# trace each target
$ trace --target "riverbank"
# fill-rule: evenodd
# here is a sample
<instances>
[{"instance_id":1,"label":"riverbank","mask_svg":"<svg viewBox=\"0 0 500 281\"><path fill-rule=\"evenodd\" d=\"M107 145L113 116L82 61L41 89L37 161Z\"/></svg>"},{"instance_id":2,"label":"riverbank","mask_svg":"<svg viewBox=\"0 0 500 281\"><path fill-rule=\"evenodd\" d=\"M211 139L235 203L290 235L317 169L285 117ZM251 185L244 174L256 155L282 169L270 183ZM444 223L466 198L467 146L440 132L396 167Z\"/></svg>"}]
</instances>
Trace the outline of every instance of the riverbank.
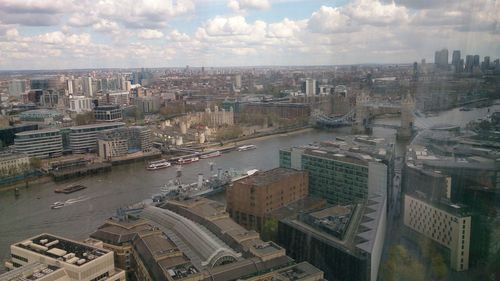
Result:
<instances>
[{"instance_id":1,"label":"riverbank","mask_svg":"<svg viewBox=\"0 0 500 281\"><path fill-rule=\"evenodd\" d=\"M52 181L53 183L52 177L48 175L44 175L37 178L32 179L28 181L28 188L32 188L35 185L45 184L50 182ZM6 191L11 190L17 188L25 188L26 184L26 181L22 180L24 181L19 181L13 184L0 186L0 191Z\"/></svg>"}]
</instances>

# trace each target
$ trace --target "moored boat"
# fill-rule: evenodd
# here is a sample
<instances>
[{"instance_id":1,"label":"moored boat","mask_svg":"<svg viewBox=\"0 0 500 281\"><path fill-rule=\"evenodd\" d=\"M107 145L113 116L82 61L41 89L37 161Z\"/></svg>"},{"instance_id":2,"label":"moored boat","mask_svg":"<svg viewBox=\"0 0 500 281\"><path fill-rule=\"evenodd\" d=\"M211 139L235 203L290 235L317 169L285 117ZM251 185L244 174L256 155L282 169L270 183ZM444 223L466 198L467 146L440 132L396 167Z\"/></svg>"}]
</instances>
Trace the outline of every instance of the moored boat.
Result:
<instances>
[{"instance_id":1,"label":"moored boat","mask_svg":"<svg viewBox=\"0 0 500 281\"><path fill-rule=\"evenodd\" d=\"M252 150L258 148L254 145L245 145L241 146L236 149L237 151L241 151Z\"/></svg>"},{"instance_id":2,"label":"moored boat","mask_svg":"<svg viewBox=\"0 0 500 281\"><path fill-rule=\"evenodd\" d=\"M81 185L73 185L62 189L55 189L54 192L57 193L61 193L68 194L84 189L88 187Z\"/></svg>"},{"instance_id":3,"label":"moored boat","mask_svg":"<svg viewBox=\"0 0 500 281\"><path fill-rule=\"evenodd\" d=\"M197 157L191 157L187 158L180 158L177 160L177 164L183 165L184 164L188 164L199 161L199 158Z\"/></svg>"},{"instance_id":4,"label":"moored boat","mask_svg":"<svg viewBox=\"0 0 500 281\"><path fill-rule=\"evenodd\" d=\"M165 159L160 159L162 160L154 161L150 162L146 168L148 170L156 170L170 167L171 165L171 163L166 161Z\"/></svg>"},{"instance_id":5,"label":"moored boat","mask_svg":"<svg viewBox=\"0 0 500 281\"><path fill-rule=\"evenodd\" d=\"M213 151L215 152L211 152L206 154L200 155L200 158L203 159L211 158L220 156L222 155L220 151Z\"/></svg>"}]
</instances>

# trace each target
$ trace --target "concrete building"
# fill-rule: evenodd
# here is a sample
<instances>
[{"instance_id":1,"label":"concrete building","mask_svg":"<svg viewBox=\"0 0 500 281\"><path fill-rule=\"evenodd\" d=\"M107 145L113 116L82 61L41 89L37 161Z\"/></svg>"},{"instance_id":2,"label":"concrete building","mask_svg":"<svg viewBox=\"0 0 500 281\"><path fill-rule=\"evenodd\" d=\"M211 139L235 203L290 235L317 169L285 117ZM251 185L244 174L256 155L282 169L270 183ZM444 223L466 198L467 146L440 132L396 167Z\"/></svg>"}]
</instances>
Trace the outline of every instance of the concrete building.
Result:
<instances>
[{"instance_id":1,"label":"concrete building","mask_svg":"<svg viewBox=\"0 0 500 281\"><path fill-rule=\"evenodd\" d=\"M94 152L98 150L97 143L97 136L98 132L115 128L124 127L126 123L116 122L109 123L94 124L78 126L70 127L69 138L70 148L73 153L83 153Z\"/></svg>"},{"instance_id":2,"label":"concrete building","mask_svg":"<svg viewBox=\"0 0 500 281\"><path fill-rule=\"evenodd\" d=\"M34 109L36 110L31 110L25 111L19 114L19 118L21 121L34 122L52 123L54 121L62 121L63 117L63 115L57 111L56 110L46 109Z\"/></svg>"},{"instance_id":3,"label":"concrete building","mask_svg":"<svg viewBox=\"0 0 500 281\"><path fill-rule=\"evenodd\" d=\"M12 80L8 82L8 92L10 96L19 97L27 91L27 84L25 80Z\"/></svg>"},{"instance_id":4,"label":"concrete building","mask_svg":"<svg viewBox=\"0 0 500 281\"><path fill-rule=\"evenodd\" d=\"M80 79L82 79L82 83L83 93L86 95L84 96L92 97L94 96L93 91L93 87L92 78L90 77L84 77Z\"/></svg>"},{"instance_id":5,"label":"concrete building","mask_svg":"<svg viewBox=\"0 0 500 281\"><path fill-rule=\"evenodd\" d=\"M307 78L303 83L302 88L303 93L307 96L313 96L317 94L317 82L316 80L311 78Z\"/></svg>"},{"instance_id":6,"label":"concrete building","mask_svg":"<svg viewBox=\"0 0 500 281\"><path fill-rule=\"evenodd\" d=\"M24 154L7 151L2 151L4 152L0 152L0 175L11 175L20 174L30 169L30 160L28 156Z\"/></svg>"},{"instance_id":7,"label":"concrete building","mask_svg":"<svg viewBox=\"0 0 500 281\"><path fill-rule=\"evenodd\" d=\"M391 146L382 139L355 136L342 139L338 138L333 141L324 142L318 145L296 147L280 150L279 154L280 160L280 167L302 170L309 172L309 193L314 196L326 199L330 204L348 204L366 199L370 193L387 193L389 174L392 156Z\"/></svg>"},{"instance_id":8,"label":"concrete building","mask_svg":"<svg viewBox=\"0 0 500 281\"><path fill-rule=\"evenodd\" d=\"M132 127L122 127L109 130L104 130L97 135L98 151L99 157L103 159L111 159L115 157L120 157L125 156L130 153L141 152L150 152L152 147L151 138L151 132L147 127L137 126Z\"/></svg>"},{"instance_id":9,"label":"concrete building","mask_svg":"<svg viewBox=\"0 0 500 281\"><path fill-rule=\"evenodd\" d=\"M160 98L158 97L152 96L154 97L139 97L135 99L135 104L137 107L137 109L146 114L152 113L156 113L159 111L161 104Z\"/></svg>"},{"instance_id":10,"label":"concrete building","mask_svg":"<svg viewBox=\"0 0 500 281\"><path fill-rule=\"evenodd\" d=\"M226 191L227 211L233 220L248 229L256 230L261 234L267 219L270 218L272 212L280 208L305 197L308 195L308 175L306 171L300 171L284 168L277 168L263 172L258 172L248 177L234 182Z\"/></svg>"},{"instance_id":11,"label":"concrete building","mask_svg":"<svg viewBox=\"0 0 500 281\"><path fill-rule=\"evenodd\" d=\"M69 110L78 113L92 111L93 105L92 98L84 96L71 96L69 99Z\"/></svg>"},{"instance_id":12,"label":"concrete building","mask_svg":"<svg viewBox=\"0 0 500 281\"><path fill-rule=\"evenodd\" d=\"M123 116L122 117L123 113L122 107L121 109L119 105L101 105L97 106L93 109L96 121L114 122L122 120Z\"/></svg>"},{"instance_id":13,"label":"concrete building","mask_svg":"<svg viewBox=\"0 0 500 281\"><path fill-rule=\"evenodd\" d=\"M28 131L17 133L15 135L14 144L14 148L16 152L22 153L27 155L30 157L44 158L61 156L63 148L62 141L62 137L58 129L44 129L42 130Z\"/></svg>"},{"instance_id":14,"label":"concrete building","mask_svg":"<svg viewBox=\"0 0 500 281\"><path fill-rule=\"evenodd\" d=\"M279 244L286 248L288 254L298 262L306 261L324 271L325 279L333 281L376 281L382 253L385 236L386 222L386 197L379 195L371 195L368 199L357 204L339 205L325 208L321 210L300 214L296 217L279 220L278 231Z\"/></svg>"},{"instance_id":15,"label":"concrete building","mask_svg":"<svg viewBox=\"0 0 500 281\"><path fill-rule=\"evenodd\" d=\"M126 106L130 104L130 95L128 91L121 91L119 92L114 92L106 93L104 97L104 103L109 104L121 106Z\"/></svg>"},{"instance_id":16,"label":"concrete building","mask_svg":"<svg viewBox=\"0 0 500 281\"><path fill-rule=\"evenodd\" d=\"M437 68L445 70L449 69L448 68L448 62L449 56L448 51L447 49L443 49L435 52L435 57L434 62Z\"/></svg>"},{"instance_id":17,"label":"concrete building","mask_svg":"<svg viewBox=\"0 0 500 281\"><path fill-rule=\"evenodd\" d=\"M429 238L448 249L449 253L450 267L455 270L460 271L468 270L469 265L469 254L471 227L471 216L466 213L462 206L455 204L432 204L425 201L416 194L412 195L406 194L404 197L404 225Z\"/></svg>"},{"instance_id":18,"label":"concrete building","mask_svg":"<svg viewBox=\"0 0 500 281\"><path fill-rule=\"evenodd\" d=\"M12 269L38 262L42 263L48 266L63 269L69 278L66 280L77 280L88 281L99 280L120 281L125 280L125 271L114 268L114 261L113 252L57 236L44 233L14 244L10 246L11 256L11 260L5 263L7 268Z\"/></svg>"},{"instance_id":19,"label":"concrete building","mask_svg":"<svg viewBox=\"0 0 500 281\"><path fill-rule=\"evenodd\" d=\"M104 242L104 247L113 250L117 256L118 266L126 267L128 274L140 280L183 280L201 281L257 280L267 280L272 276L287 276L287 271L298 280L319 280L323 278L322 272L307 263L294 264L292 260L284 254L286 250L271 242L263 242L255 231L248 231L231 220L222 204L203 198L180 201L166 201L162 207L145 206L138 211L137 215L129 216L122 214L122 219L110 219L90 236Z\"/></svg>"}]
</instances>

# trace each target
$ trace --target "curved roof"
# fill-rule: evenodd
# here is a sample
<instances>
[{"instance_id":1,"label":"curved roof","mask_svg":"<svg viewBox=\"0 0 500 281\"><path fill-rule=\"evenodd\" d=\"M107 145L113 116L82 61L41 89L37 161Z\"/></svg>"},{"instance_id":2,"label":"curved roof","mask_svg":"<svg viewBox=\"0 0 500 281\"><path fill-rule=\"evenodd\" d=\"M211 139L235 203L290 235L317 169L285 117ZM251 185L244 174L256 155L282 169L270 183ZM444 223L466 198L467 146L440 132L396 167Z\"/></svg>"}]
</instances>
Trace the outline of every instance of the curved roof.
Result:
<instances>
[{"instance_id":1,"label":"curved roof","mask_svg":"<svg viewBox=\"0 0 500 281\"><path fill-rule=\"evenodd\" d=\"M240 255L226 245L207 230L194 222L172 211L151 206L146 206L143 212L142 216L172 231L200 258L202 267L209 265L212 267L216 266L222 263L236 261Z\"/></svg>"}]
</instances>

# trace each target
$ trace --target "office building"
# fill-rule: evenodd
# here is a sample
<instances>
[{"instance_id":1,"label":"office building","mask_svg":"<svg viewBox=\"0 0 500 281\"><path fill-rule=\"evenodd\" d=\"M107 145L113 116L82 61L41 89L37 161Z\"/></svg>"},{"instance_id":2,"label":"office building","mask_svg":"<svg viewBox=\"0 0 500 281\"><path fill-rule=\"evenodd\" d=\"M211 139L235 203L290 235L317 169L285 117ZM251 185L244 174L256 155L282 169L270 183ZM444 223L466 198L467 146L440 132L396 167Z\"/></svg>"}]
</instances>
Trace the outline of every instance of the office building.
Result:
<instances>
[{"instance_id":1,"label":"office building","mask_svg":"<svg viewBox=\"0 0 500 281\"><path fill-rule=\"evenodd\" d=\"M445 70L449 69L448 68L448 57L449 57L447 49L443 49L435 52L435 57L434 62L437 68Z\"/></svg>"},{"instance_id":2,"label":"office building","mask_svg":"<svg viewBox=\"0 0 500 281\"><path fill-rule=\"evenodd\" d=\"M131 153L140 152L147 152L151 151L152 144L151 143L151 132L147 127L137 126L131 127L123 127L102 131L97 135L98 151L98 155L103 159L111 159L115 157L121 157Z\"/></svg>"},{"instance_id":3,"label":"office building","mask_svg":"<svg viewBox=\"0 0 500 281\"><path fill-rule=\"evenodd\" d=\"M462 72L462 69L460 68L461 54L460 50L454 50L452 54L452 62L451 62L455 69L455 72L458 73Z\"/></svg>"},{"instance_id":4,"label":"office building","mask_svg":"<svg viewBox=\"0 0 500 281\"><path fill-rule=\"evenodd\" d=\"M466 56L465 65L465 71L468 72L472 72L473 69L474 57L473 55L468 55Z\"/></svg>"},{"instance_id":5,"label":"office building","mask_svg":"<svg viewBox=\"0 0 500 281\"><path fill-rule=\"evenodd\" d=\"M294 264L293 260L285 255L285 249L272 242L263 242L255 231L248 231L231 220L220 203L203 198L179 201L167 201L160 207L147 206L129 211L136 214L128 217L125 210L119 217L107 220L91 237L104 242L104 248L114 250L117 257L117 265L126 269L129 275L141 280L192 280L196 281L263 280L273 276L293 276L298 280L319 280L324 277L321 271L307 263Z\"/></svg>"},{"instance_id":6,"label":"office building","mask_svg":"<svg viewBox=\"0 0 500 281\"><path fill-rule=\"evenodd\" d=\"M161 104L160 97L151 96L149 97L137 97L135 100L135 104L138 110L145 114L156 113L159 111Z\"/></svg>"},{"instance_id":7,"label":"office building","mask_svg":"<svg viewBox=\"0 0 500 281\"><path fill-rule=\"evenodd\" d=\"M278 226L278 236L279 244L287 249L287 253L298 262L306 261L324 271L326 280L337 281L376 281L385 237L386 221L386 197L379 195L371 195L366 201L355 204L338 205L311 212L303 213L295 217L280 220Z\"/></svg>"},{"instance_id":8,"label":"office building","mask_svg":"<svg viewBox=\"0 0 500 281\"><path fill-rule=\"evenodd\" d=\"M308 78L303 82L302 87L302 92L307 96L313 96L317 94L317 82L316 80L311 78Z\"/></svg>"},{"instance_id":9,"label":"office building","mask_svg":"<svg viewBox=\"0 0 500 281\"><path fill-rule=\"evenodd\" d=\"M92 98L84 96L71 96L69 99L69 110L77 113L81 113L85 112L92 111L93 105Z\"/></svg>"},{"instance_id":10,"label":"office building","mask_svg":"<svg viewBox=\"0 0 500 281\"><path fill-rule=\"evenodd\" d=\"M463 206L455 204L433 203L427 202L415 194L405 194L404 199L404 224L413 230L431 239L438 244L447 248L449 252L450 267L457 271L463 271L468 269L469 265L469 254L471 227L471 216L464 210Z\"/></svg>"},{"instance_id":11,"label":"office building","mask_svg":"<svg viewBox=\"0 0 500 281\"><path fill-rule=\"evenodd\" d=\"M48 109L37 109L33 110L30 110L22 112L19 114L19 118L21 121L32 122L39 122L50 123L54 121L62 121L63 117L63 115L57 111L56 110Z\"/></svg>"},{"instance_id":12,"label":"office building","mask_svg":"<svg viewBox=\"0 0 500 281\"><path fill-rule=\"evenodd\" d=\"M49 269L55 271L59 268L63 269L70 278L65 280L79 280L86 281L101 280L118 281L125 280L125 271L114 268L114 261L113 252L86 244L50 234L44 233L14 244L10 246L11 260L6 263L6 267L12 269L17 268L38 262L47 265Z\"/></svg>"},{"instance_id":13,"label":"office building","mask_svg":"<svg viewBox=\"0 0 500 281\"><path fill-rule=\"evenodd\" d=\"M234 87L237 89L241 89L242 85L242 79L241 74L236 74L234 77Z\"/></svg>"},{"instance_id":14,"label":"office building","mask_svg":"<svg viewBox=\"0 0 500 281\"><path fill-rule=\"evenodd\" d=\"M17 133L15 135L14 144L14 148L16 152L22 153L27 155L30 157L44 158L61 156L63 147L62 144L62 138L59 129L44 129L42 130L28 131Z\"/></svg>"},{"instance_id":15,"label":"office building","mask_svg":"<svg viewBox=\"0 0 500 281\"><path fill-rule=\"evenodd\" d=\"M118 92L111 92L107 93L104 97L105 98L104 103L107 104L122 106L126 106L130 104L130 99L129 97L130 95L128 91L123 91Z\"/></svg>"},{"instance_id":16,"label":"office building","mask_svg":"<svg viewBox=\"0 0 500 281\"><path fill-rule=\"evenodd\" d=\"M75 93L74 88L75 88L74 85L74 80L70 79L66 80L66 86L67 94L69 95L73 95Z\"/></svg>"},{"instance_id":17,"label":"office building","mask_svg":"<svg viewBox=\"0 0 500 281\"><path fill-rule=\"evenodd\" d=\"M19 97L26 92L27 88L26 81L24 80L12 80L8 82L8 92L10 96Z\"/></svg>"},{"instance_id":18,"label":"office building","mask_svg":"<svg viewBox=\"0 0 500 281\"><path fill-rule=\"evenodd\" d=\"M352 137L341 138L316 145L297 147L279 150L280 167L302 170L309 172L309 194L318 197L326 199L330 204L347 204L366 199L369 193L383 193L387 192L389 173L388 167L392 161L391 145L387 144L383 139L356 136Z\"/></svg>"},{"instance_id":19,"label":"office building","mask_svg":"<svg viewBox=\"0 0 500 281\"><path fill-rule=\"evenodd\" d=\"M0 151L0 175L6 176L9 175L13 175L20 174L30 169L30 161L28 156L24 154L12 152L13 151Z\"/></svg>"},{"instance_id":20,"label":"office building","mask_svg":"<svg viewBox=\"0 0 500 281\"><path fill-rule=\"evenodd\" d=\"M45 90L49 88L49 80L48 78L38 77L36 78L34 78L30 79L30 89L33 90Z\"/></svg>"},{"instance_id":21,"label":"office building","mask_svg":"<svg viewBox=\"0 0 500 281\"><path fill-rule=\"evenodd\" d=\"M473 65L474 69L475 67L479 67L480 65L480 56L478 55L474 55L473 58Z\"/></svg>"},{"instance_id":22,"label":"office building","mask_svg":"<svg viewBox=\"0 0 500 281\"><path fill-rule=\"evenodd\" d=\"M34 262L23 266L19 267L0 275L0 281L17 281L21 280L38 281L71 281L71 280L66 271L62 268L58 266L53 266L45 264L38 262Z\"/></svg>"},{"instance_id":23,"label":"office building","mask_svg":"<svg viewBox=\"0 0 500 281\"><path fill-rule=\"evenodd\" d=\"M72 127L70 128L69 137L70 148L73 153L83 153L96 152L98 148L97 145L97 134L101 131L117 128L125 126L125 123L117 122L113 122L109 123L105 123L85 125Z\"/></svg>"},{"instance_id":24,"label":"office building","mask_svg":"<svg viewBox=\"0 0 500 281\"><path fill-rule=\"evenodd\" d=\"M83 93L86 95L84 96L93 97L93 85L92 78L90 77L84 77L82 78L82 83Z\"/></svg>"},{"instance_id":25,"label":"office building","mask_svg":"<svg viewBox=\"0 0 500 281\"><path fill-rule=\"evenodd\" d=\"M122 120L123 111L120 107L119 105L100 105L95 107L94 106L93 112L94 110L95 119L98 121L113 122Z\"/></svg>"},{"instance_id":26,"label":"office building","mask_svg":"<svg viewBox=\"0 0 500 281\"><path fill-rule=\"evenodd\" d=\"M280 208L305 197L308 195L308 175L306 171L300 171L284 168L277 168L263 172L258 172L248 177L234 182L226 191L227 211L233 220L248 229L256 230L261 234L267 219L271 217L271 213Z\"/></svg>"},{"instance_id":27,"label":"office building","mask_svg":"<svg viewBox=\"0 0 500 281\"><path fill-rule=\"evenodd\" d=\"M13 144L14 144L15 134L20 132L36 130L38 129L38 125L36 124L25 124L27 125L23 125L9 126L4 128L0 128L0 142L1 142L3 146L9 146Z\"/></svg>"}]
</instances>

